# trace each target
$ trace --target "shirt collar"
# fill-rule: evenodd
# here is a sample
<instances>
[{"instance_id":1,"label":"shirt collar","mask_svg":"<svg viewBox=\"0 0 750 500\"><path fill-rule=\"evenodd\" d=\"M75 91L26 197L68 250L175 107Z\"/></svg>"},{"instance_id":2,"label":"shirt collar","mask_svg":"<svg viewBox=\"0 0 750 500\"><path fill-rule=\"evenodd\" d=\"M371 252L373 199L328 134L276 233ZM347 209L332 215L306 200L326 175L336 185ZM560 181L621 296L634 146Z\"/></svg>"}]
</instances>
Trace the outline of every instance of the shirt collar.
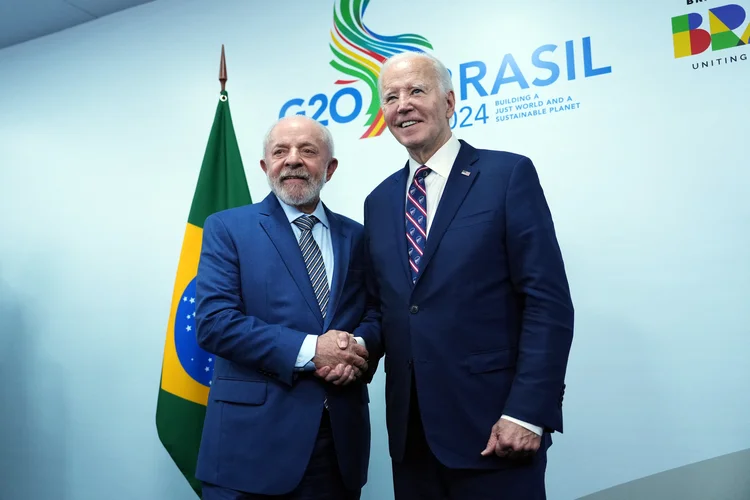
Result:
<instances>
[{"instance_id":1,"label":"shirt collar","mask_svg":"<svg viewBox=\"0 0 750 500\"><path fill-rule=\"evenodd\" d=\"M451 134L450 139L425 163L431 170L447 180L453 165L458 155L461 146L460 143L454 134ZM413 178L415 172L422 164L410 157L409 160L410 179Z\"/></svg>"},{"instance_id":2,"label":"shirt collar","mask_svg":"<svg viewBox=\"0 0 750 500\"><path fill-rule=\"evenodd\" d=\"M287 218L290 224L295 220L302 215L314 215L326 228L330 229L330 228L327 216L321 200L320 199L313 213L311 214L306 214L295 207L285 203L277 196L279 203L284 211Z\"/></svg>"}]
</instances>

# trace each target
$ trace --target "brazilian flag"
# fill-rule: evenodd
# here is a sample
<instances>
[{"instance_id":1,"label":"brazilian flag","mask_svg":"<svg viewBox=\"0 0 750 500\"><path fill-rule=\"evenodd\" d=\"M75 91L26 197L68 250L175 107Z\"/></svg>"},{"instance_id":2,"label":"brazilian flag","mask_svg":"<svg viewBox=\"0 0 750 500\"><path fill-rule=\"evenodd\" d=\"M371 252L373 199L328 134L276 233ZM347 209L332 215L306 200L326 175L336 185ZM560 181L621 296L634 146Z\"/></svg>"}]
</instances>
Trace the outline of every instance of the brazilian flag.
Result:
<instances>
[{"instance_id":1,"label":"brazilian flag","mask_svg":"<svg viewBox=\"0 0 750 500\"><path fill-rule=\"evenodd\" d=\"M156 424L159 438L175 463L197 494L201 496L200 482L195 479L195 469L214 364L213 356L200 348L197 344L195 328L196 278L201 249L203 226L207 217L215 212L252 203L232 122L227 91L221 91L219 100L188 218L179 260L169 316L156 414Z\"/></svg>"}]
</instances>

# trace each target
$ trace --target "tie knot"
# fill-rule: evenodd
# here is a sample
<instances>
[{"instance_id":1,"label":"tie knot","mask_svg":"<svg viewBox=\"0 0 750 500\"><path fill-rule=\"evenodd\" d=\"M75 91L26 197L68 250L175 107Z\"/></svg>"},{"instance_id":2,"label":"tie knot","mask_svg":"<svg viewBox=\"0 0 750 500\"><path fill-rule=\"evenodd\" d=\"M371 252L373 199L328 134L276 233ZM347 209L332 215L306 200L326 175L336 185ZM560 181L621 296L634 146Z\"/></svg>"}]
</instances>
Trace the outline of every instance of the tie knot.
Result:
<instances>
[{"instance_id":1,"label":"tie knot","mask_svg":"<svg viewBox=\"0 0 750 500\"><path fill-rule=\"evenodd\" d=\"M312 229L315 224L319 222L318 218L314 216L302 215L293 221L294 224L303 231L308 231Z\"/></svg>"},{"instance_id":2,"label":"tie knot","mask_svg":"<svg viewBox=\"0 0 750 500\"><path fill-rule=\"evenodd\" d=\"M428 167L426 165L422 165L415 171L414 178L417 181L423 180L426 176L430 174L432 170Z\"/></svg>"}]
</instances>

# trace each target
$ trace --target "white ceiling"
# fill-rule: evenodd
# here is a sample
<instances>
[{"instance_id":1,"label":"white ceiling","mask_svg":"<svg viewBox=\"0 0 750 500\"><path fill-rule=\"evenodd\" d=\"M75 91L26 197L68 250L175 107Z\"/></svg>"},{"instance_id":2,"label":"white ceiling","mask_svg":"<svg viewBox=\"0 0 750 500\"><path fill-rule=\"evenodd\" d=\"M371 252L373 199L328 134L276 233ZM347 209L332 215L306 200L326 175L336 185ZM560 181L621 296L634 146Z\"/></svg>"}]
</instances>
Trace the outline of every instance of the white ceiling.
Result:
<instances>
[{"instance_id":1,"label":"white ceiling","mask_svg":"<svg viewBox=\"0 0 750 500\"><path fill-rule=\"evenodd\" d=\"M72 27L128 8L150 2L154 0L0 0L0 49Z\"/></svg>"}]
</instances>

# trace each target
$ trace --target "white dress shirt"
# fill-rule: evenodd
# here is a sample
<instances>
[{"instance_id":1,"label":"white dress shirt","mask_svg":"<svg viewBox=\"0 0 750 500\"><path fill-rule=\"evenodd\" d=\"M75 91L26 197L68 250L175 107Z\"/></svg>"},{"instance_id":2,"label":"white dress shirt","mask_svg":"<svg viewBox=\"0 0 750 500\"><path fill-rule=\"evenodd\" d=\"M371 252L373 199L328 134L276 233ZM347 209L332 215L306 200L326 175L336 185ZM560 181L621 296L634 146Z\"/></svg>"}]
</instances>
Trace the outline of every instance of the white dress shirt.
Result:
<instances>
[{"instance_id":1,"label":"white dress shirt","mask_svg":"<svg viewBox=\"0 0 750 500\"><path fill-rule=\"evenodd\" d=\"M312 227L312 236L320 249L325 268L329 291L332 289L332 279L334 272L335 262L329 222L321 200L320 200L312 214L305 214L296 208L285 203L277 198L287 217L298 243L302 235L302 231L292 222L304 214L314 216L320 221ZM308 365L315 355L317 344L318 335L308 334L302 344L295 363L295 368L302 369L314 370L314 366ZM355 337L356 341L366 347L363 338Z\"/></svg>"},{"instance_id":2,"label":"white dress shirt","mask_svg":"<svg viewBox=\"0 0 750 500\"><path fill-rule=\"evenodd\" d=\"M429 234L433 218L436 212L448 178L461 146L456 136L452 134L450 139L424 164L433 171L425 177L424 181L427 194L426 207L427 212L426 231L429 241ZM541 436L544 430L540 427L503 414L501 418L511 421L528 429ZM409 177L406 187L407 192L413 180L414 174L423 164L410 157L409 162Z\"/></svg>"}]
</instances>

